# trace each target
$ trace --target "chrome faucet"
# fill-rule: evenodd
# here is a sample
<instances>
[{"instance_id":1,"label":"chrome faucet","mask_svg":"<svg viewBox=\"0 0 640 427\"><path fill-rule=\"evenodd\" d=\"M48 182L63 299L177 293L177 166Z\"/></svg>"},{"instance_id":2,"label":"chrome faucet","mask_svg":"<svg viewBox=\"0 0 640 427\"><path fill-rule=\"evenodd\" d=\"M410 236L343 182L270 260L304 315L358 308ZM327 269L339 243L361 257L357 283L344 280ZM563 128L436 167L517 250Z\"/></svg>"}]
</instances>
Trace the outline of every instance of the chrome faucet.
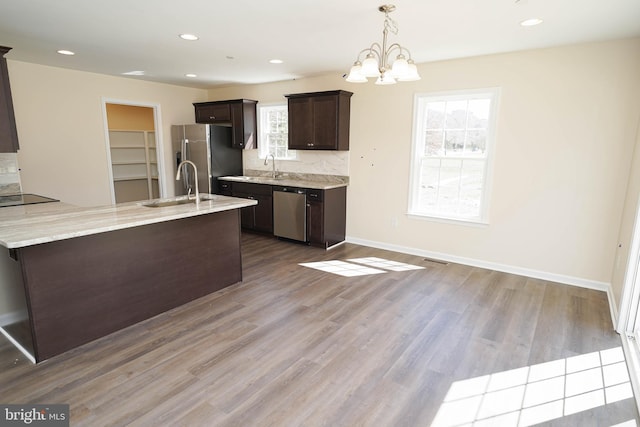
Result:
<instances>
[{"instance_id":1,"label":"chrome faucet","mask_svg":"<svg viewBox=\"0 0 640 427\"><path fill-rule=\"evenodd\" d=\"M272 161L272 178L275 179L276 177L276 171L275 158L274 154L270 153L265 158L264 165L268 165L268 160L269 156L271 156L273 160Z\"/></svg>"},{"instance_id":2,"label":"chrome faucet","mask_svg":"<svg viewBox=\"0 0 640 427\"><path fill-rule=\"evenodd\" d=\"M182 167L189 163L194 169L195 191L195 202L198 207L200 201L198 185L198 174L196 165L192 162L188 160L184 160L178 165L176 177L176 181L181 180L181 173ZM188 190L187 198L190 198L189 194L191 189L190 186Z\"/></svg>"}]
</instances>

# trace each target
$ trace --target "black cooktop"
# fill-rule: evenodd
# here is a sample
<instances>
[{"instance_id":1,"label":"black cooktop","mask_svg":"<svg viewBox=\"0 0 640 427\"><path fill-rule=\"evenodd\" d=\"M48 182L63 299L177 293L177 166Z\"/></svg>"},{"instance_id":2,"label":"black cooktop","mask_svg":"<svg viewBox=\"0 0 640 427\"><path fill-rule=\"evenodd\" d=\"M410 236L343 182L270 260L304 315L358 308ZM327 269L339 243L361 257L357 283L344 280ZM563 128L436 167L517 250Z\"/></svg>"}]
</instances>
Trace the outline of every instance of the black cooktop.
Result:
<instances>
[{"instance_id":1,"label":"black cooktop","mask_svg":"<svg viewBox=\"0 0 640 427\"><path fill-rule=\"evenodd\" d=\"M54 199L34 194L17 194L13 195L0 195L0 208L3 207L18 206L23 205L43 203L54 202L58 202L59 200Z\"/></svg>"}]
</instances>

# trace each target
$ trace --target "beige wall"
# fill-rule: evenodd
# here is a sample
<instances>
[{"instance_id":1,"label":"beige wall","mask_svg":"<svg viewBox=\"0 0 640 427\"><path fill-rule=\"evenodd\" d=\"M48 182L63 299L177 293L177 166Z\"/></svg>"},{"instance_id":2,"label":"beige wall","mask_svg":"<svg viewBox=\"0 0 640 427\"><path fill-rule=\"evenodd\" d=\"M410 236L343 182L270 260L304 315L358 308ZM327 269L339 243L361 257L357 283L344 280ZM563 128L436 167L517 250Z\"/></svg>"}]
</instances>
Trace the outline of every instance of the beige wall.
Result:
<instances>
[{"instance_id":1,"label":"beige wall","mask_svg":"<svg viewBox=\"0 0 640 427\"><path fill-rule=\"evenodd\" d=\"M640 107L640 39L571 46L424 64L420 65L421 81L380 87L371 84L351 84L344 82L339 74L273 84L209 90L209 100L244 97L266 102L283 101L283 94L336 89L352 90L351 137L347 232L349 240L434 256L586 286L603 287L610 283ZM489 227L475 227L407 218L407 208L414 94L420 93L489 87L501 87Z\"/></svg>"},{"instance_id":2,"label":"beige wall","mask_svg":"<svg viewBox=\"0 0 640 427\"><path fill-rule=\"evenodd\" d=\"M54 197L69 203L84 206L111 204L111 198L102 103L103 99L145 104L159 105L162 125L158 135L163 139L165 150L165 165L170 166L170 125L177 123L194 123L194 115L192 103L206 100L206 91L169 85L139 81L134 79L81 72L9 60L8 65L20 146L18 155L23 191ZM173 192L173 185L168 185L169 192Z\"/></svg>"}]
</instances>

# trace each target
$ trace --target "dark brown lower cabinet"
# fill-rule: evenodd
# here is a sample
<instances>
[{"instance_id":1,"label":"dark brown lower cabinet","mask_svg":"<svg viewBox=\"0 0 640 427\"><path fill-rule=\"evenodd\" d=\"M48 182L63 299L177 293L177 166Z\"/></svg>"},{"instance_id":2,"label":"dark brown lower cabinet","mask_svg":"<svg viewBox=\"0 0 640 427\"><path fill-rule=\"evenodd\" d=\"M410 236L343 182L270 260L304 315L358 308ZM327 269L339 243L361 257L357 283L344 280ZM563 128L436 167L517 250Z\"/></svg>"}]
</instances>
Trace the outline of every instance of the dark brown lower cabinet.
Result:
<instances>
[{"instance_id":1,"label":"dark brown lower cabinet","mask_svg":"<svg viewBox=\"0 0 640 427\"><path fill-rule=\"evenodd\" d=\"M339 187L339 188L323 190L311 189L307 189L307 239L311 245L327 248L344 241L345 237L346 221L346 187Z\"/></svg>"},{"instance_id":2,"label":"dark brown lower cabinet","mask_svg":"<svg viewBox=\"0 0 640 427\"><path fill-rule=\"evenodd\" d=\"M238 194L233 197L241 197L255 200L259 203L253 206L242 208L241 215L241 221L243 229L248 229L256 231L271 233L273 232L272 201L272 197L258 194L252 195L244 195Z\"/></svg>"},{"instance_id":3,"label":"dark brown lower cabinet","mask_svg":"<svg viewBox=\"0 0 640 427\"><path fill-rule=\"evenodd\" d=\"M324 229L323 224L323 215L324 205L322 201L308 199L307 204L307 240L312 244L322 244L323 240L323 233Z\"/></svg>"},{"instance_id":4,"label":"dark brown lower cabinet","mask_svg":"<svg viewBox=\"0 0 640 427\"><path fill-rule=\"evenodd\" d=\"M306 240L311 245L319 247L328 248L344 241L346 225L346 186L330 189L314 189L304 188L307 196L306 215L306 223L307 231ZM252 231L269 234L273 234L273 185L243 182L229 182L221 181L224 195L251 199L259 201L257 205L241 208L241 221L242 229L246 231Z\"/></svg>"},{"instance_id":5,"label":"dark brown lower cabinet","mask_svg":"<svg viewBox=\"0 0 640 427\"><path fill-rule=\"evenodd\" d=\"M273 207L272 186L263 184L243 183L232 182L232 196L256 200L258 204L241 209L241 225L244 230L256 231L266 233L273 233Z\"/></svg>"}]
</instances>

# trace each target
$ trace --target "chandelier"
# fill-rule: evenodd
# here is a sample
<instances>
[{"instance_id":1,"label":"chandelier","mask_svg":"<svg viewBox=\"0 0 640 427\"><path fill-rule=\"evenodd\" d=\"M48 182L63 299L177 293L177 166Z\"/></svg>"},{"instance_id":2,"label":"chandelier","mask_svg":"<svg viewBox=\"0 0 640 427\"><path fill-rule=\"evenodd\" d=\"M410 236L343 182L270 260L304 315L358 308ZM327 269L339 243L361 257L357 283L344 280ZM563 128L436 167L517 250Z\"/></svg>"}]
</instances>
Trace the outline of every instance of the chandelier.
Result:
<instances>
[{"instance_id":1,"label":"chandelier","mask_svg":"<svg viewBox=\"0 0 640 427\"><path fill-rule=\"evenodd\" d=\"M398 32L397 23L389 17L389 13L393 12L396 8L393 4L379 6L378 11L384 12L385 16L382 45L375 42L368 48L362 50L358 55L357 59L351 68L345 81L356 83L363 83L368 81L368 78L377 78L375 84L383 85L388 84L394 84L398 81L414 81L420 79L415 63L413 62L409 51L398 43L394 43L387 47L387 38L390 30L396 36ZM392 55L396 55L392 63L390 63ZM365 54L363 62L360 60Z\"/></svg>"}]
</instances>

